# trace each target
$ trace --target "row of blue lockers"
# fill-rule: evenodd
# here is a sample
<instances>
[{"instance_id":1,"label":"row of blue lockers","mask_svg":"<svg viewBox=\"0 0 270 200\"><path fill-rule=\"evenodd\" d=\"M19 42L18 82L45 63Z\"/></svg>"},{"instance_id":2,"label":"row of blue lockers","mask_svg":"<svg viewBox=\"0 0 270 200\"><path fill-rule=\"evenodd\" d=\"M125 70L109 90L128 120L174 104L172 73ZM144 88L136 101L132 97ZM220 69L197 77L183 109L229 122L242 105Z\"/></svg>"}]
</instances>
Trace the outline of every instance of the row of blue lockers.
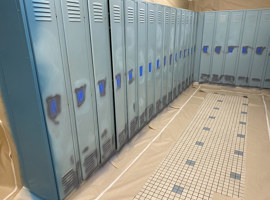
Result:
<instances>
[{"instance_id":1,"label":"row of blue lockers","mask_svg":"<svg viewBox=\"0 0 270 200\"><path fill-rule=\"evenodd\" d=\"M198 29L197 46L201 47L200 54L197 55L196 66L196 81L241 86L246 86L262 88L270 88L270 9L264 9L262 10L223 11L217 12L205 12L199 13L198 22Z\"/></svg>"},{"instance_id":2,"label":"row of blue lockers","mask_svg":"<svg viewBox=\"0 0 270 200\"><path fill-rule=\"evenodd\" d=\"M9 26L0 30L3 37L3 44L0 48L1 88L18 152L24 185L32 192L43 199L63 199L79 186L81 182L90 176L97 167L104 163L155 116L193 82L194 73L197 14L193 11L175 8L134 0L63 0L59 1L47 0L11 0L0 2L1 26L6 24L5 18L9 20Z\"/></svg>"}]
</instances>

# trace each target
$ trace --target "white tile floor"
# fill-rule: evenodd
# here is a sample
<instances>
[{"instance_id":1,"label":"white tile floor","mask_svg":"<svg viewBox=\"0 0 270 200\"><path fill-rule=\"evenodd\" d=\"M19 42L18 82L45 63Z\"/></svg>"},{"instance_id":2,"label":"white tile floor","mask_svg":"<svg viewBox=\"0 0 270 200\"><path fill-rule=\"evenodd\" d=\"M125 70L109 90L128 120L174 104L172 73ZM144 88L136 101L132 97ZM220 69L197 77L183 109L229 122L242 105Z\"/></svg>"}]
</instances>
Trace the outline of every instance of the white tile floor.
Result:
<instances>
[{"instance_id":1,"label":"white tile floor","mask_svg":"<svg viewBox=\"0 0 270 200\"><path fill-rule=\"evenodd\" d=\"M205 199L211 199L214 192L233 197L243 198L244 189L245 173L246 146L247 134L246 128L248 116L248 99L243 97L229 96L214 94L208 94L197 114L172 149L140 191L133 199L196 199L200 200Z\"/></svg>"}]
</instances>

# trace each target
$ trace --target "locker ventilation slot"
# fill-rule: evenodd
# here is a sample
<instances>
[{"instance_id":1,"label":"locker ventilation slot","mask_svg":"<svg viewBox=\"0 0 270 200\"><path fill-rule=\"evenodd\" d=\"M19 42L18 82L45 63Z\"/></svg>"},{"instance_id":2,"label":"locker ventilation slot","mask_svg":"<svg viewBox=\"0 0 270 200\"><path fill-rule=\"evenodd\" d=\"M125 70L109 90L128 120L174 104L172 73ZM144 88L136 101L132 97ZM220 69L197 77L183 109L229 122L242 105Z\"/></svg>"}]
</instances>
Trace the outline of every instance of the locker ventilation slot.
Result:
<instances>
[{"instance_id":1,"label":"locker ventilation slot","mask_svg":"<svg viewBox=\"0 0 270 200\"><path fill-rule=\"evenodd\" d=\"M178 15L177 20L177 24L180 24L180 15Z\"/></svg>"},{"instance_id":2,"label":"locker ventilation slot","mask_svg":"<svg viewBox=\"0 0 270 200\"><path fill-rule=\"evenodd\" d=\"M103 22L103 7L101 3L95 2L93 4L94 22L101 23Z\"/></svg>"},{"instance_id":3,"label":"locker ventilation slot","mask_svg":"<svg viewBox=\"0 0 270 200\"><path fill-rule=\"evenodd\" d=\"M144 23L145 21L145 13L144 9L140 9L139 14L140 23Z\"/></svg>"},{"instance_id":4,"label":"locker ventilation slot","mask_svg":"<svg viewBox=\"0 0 270 200\"><path fill-rule=\"evenodd\" d=\"M175 13L172 13L172 24L175 24Z\"/></svg>"},{"instance_id":5,"label":"locker ventilation slot","mask_svg":"<svg viewBox=\"0 0 270 200\"><path fill-rule=\"evenodd\" d=\"M150 10L149 13L149 19L150 23L154 23L154 10Z\"/></svg>"},{"instance_id":6,"label":"locker ventilation slot","mask_svg":"<svg viewBox=\"0 0 270 200\"><path fill-rule=\"evenodd\" d=\"M121 19L120 6L116 5L113 6L114 16L114 22L116 23L120 23Z\"/></svg>"},{"instance_id":7,"label":"locker ventilation slot","mask_svg":"<svg viewBox=\"0 0 270 200\"><path fill-rule=\"evenodd\" d=\"M109 139L104 143L102 149L103 147L103 153L107 155L111 152L112 148L112 146L111 139Z\"/></svg>"},{"instance_id":8,"label":"locker ventilation slot","mask_svg":"<svg viewBox=\"0 0 270 200\"><path fill-rule=\"evenodd\" d=\"M185 22L185 16L186 15L182 14L182 24L186 23Z\"/></svg>"},{"instance_id":9,"label":"locker ventilation slot","mask_svg":"<svg viewBox=\"0 0 270 200\"><path fill-rule=\"evenodd\" d=\"M134 9L132 7L128 7L128 23L133 23L134 21Z\"/></svg>"},{"instance_id":10,"label":"locker ventilation slot","mask_svg":"<svg viewBox=\"0 0 270 200\"><path fill-rule=\"evenodd\" d=\"M67 1L68 17L70 22L79 22L81 21L81 17L80 8L79 1L77 0L67 0Z\"/></svg>"},{"instance_id":11,"label":"locker ventilation slot","mask_svg":"<svg viewBox=\"0 0 270 200\"><path fill-rule=\"evenodd\" d=\"M95 151L85 158L84 161L83 165L85 169L85 173L88 175L90 175L92 173L96 166L97 160L97 150L95 150Z\"/></svg>"},{"instance_id":12,"label":"locker ventilation slot","mask_svg":"<svg viewBox=\"0 0 270 200\"><path fill-rule=\"evenodd\" d=\"M62 182L64 190L64 193L67 194L78 185L78 182L76 173L73 169L71 170L66 174L62 177Z\"/></svg>"},{"instance_id":13,"label":"locker ventilation slot","mask_svg":"<svg viewBox=\"0 0 270 200\"><path fill-rule=\"evenodd\" d=\"M158 21L160 25L162 22L162 11L158 11Z\"/></svg>"},{"instance_id":14,"label":"locker ventilation slot","mask_svg":"<svg viewBox=\"0 0 270 200\"><path fill-rule=\"evenodd\" d=\"M166 12L166 24L170 23L169 22L169 12Z\"/></svg>"},{"instance_id":15,"label":"locker ventilation slot","mask_svg":"<svg viewBox=\"0 0 270 200\"><path fill-rule=\"evenodd\" d=\"M34 0L32 1L33 5L33 9L36 22L37 21L52 21L51 15L50 2L47 0Z\"/></svg>"}]
</instances>

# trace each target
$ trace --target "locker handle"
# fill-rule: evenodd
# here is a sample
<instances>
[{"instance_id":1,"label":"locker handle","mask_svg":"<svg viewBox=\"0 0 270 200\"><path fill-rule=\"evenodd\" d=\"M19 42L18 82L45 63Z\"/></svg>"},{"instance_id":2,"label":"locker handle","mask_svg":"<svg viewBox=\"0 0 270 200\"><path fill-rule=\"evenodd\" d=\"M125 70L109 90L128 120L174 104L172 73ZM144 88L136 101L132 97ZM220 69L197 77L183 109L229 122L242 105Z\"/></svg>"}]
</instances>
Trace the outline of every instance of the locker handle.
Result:
<instances>
[{"instance_id":1,"label":"locker handle","mask_svg":"<svg viewBox=\"0 0 270 200\"><path fill-rule=\"evenodd\" d=\"M233 50L236 48L238 48L238 46L228 46L228 53L233 53Z\"/></svg>"},{"instance_id":2,"label":"locker handle","mask_svg":"<svg viewBox=\"0 0 270 200\"><path fill-rule=\"evenodd\" d=\"M175 55L175 62L177 62L177 52Z\"/></svg>"},{"instance_id":3,"label":"locker handle","mask_svg":"<svg viewBox=\"0 0 270 200\"><path fill-rule=\"evenodd\" d=\"M179 56L181 60L181 55L182 51L180 51Z\"/></svg>"},{"instance_id":4,"label":"locker handle","mask_svg":"<svg viewBox=\"0 0 270 200\"><path fill-rule=\"evenodd\" d=\"M106 89L106 79L104 79L99 81L98 82L99 88L100 96L105 96L106 92L105 87Z\"/></svg>"},{"instance_id":5,"label":"locker handle","mask_svg":"<svg viewBox=\"0 0 270 200\"><path fill-rule=\"evenodd\" d=\"M129 84L131 84L132 83L134 79L133 78L133 69L132 69L128 72L129 78Z\"/></svg>"},{"instance_id":6,"label":"locker handle","mask_svg":"<svg viewBox=\"0 0 270 200\"><path fill-rule=\"evenodd\" d=\"M267 48L265 47L257 47L256 50L256 54L258 55L262 55L264 50Z\"/></svg>"},{"instance_id":7,"label":"locker handle","mask_svg":"<svg viewBox=\"0 0 270 200\"><path fill-rule=\"evenodd\" d=\"M157 61L157 68L158 70L160 66L159 65L159 58Z\"/></svg>"},{"instance_id":8,"label":"locker handle","mask_svg":"<svg viewBox=\"0 0 270 200\"><path fill-rule=\"evenodd\" d=\"M166 56L164 56L164 66L166 66Z\"/></svg>"},{"instance_id":9,"label":"locker handle","mask_svg":"<svg viewBox=\"0 0 270 200\"><path fill-rule=\"evenodd\" d=\"M120 89L121 87L121 74L120 73L115 76L117 85L117 89Z\"/></svg>"},{"instance_id":10,"label":"locker handle","mask_svg":"<svg viewBox=\"0 0 270 200\"><path fill-rule=\"evenodd\" d=\"M218 54L220 54L221 50L222 47L220 46L216 46L215 48L215 52Z\"/></svg>"},{"instance_id":11,"label":"locker handle","mask_svg":"<svg viewBox=\"0 0 270 200\"><path fill-rule=\"evenodd\" d=\"M48 96L50 97L46 98L47 106L47 112L49 119L51 119L56 125L59 124L59 121L56 121L57 116L61 113L61 96L57 94L58 95L52 96Z\"/></svg>"},{"instance_id":12,"label":"locker handle","mask_svg":"<svg viewBox=\"0 0 270 200\"><path fill-rule=\"evenodd\" d=\"M209 46L203 46L203 53L208 53L208 50Z\"/></svg>"},{"instance_id":13,"label":"locker handle","mask_svg":"<svg viewBox=\"0 0 270 200\"><path fill-rule=\"evenodd\" d=\"M85 99L86 85L86 84L80 87L81 88L76 88L75 91L77 98L77 106L79 107L84 103Z\"/></svg>"},{"instance_id":14,"label":"locker handle","mask_svg":"<svg viewBox=\"0 0 270 200\"><path fill-rule=\"evenodd\" d=\"M186 55L186 48L184 51L184 59Z\"/></svg>"},{"instance_id":15,"label":"locker handle","mask_svg":"<svg viewBox=\"0 0 270 200\"><path fill-rule=\"evenodd\" d=\"M172 63L172 54L170 54L170 66Z\"/></svg>"},{"instance_id":16,"label":"locker handle","mask_svg":"<svg viewBox=\"0 0 270 200\"><path fill-rule=\"evenodd\" d=\"M140 76L143 76L143 66L140 66L139 70Z\"/></svg>"},{"instance_id":17,"label":"locker handle","mask_svg":"<svg viewBox=\"0 0 270 200\"><path fill-rule=\"evenodd\" d=\"M150 61L149 66L149 72L151 72L151 68L152 64Z\"/></svg>"},{"instance_id":18,"label":"locker handle","mask_svg":"<svg viewBox=\"0 0 270 200\"><path fill-rule=\"evenodd\" d=\"M192 51L193 49L191 47L191 54L192 56Z\"/></svg>"}]
</instances>

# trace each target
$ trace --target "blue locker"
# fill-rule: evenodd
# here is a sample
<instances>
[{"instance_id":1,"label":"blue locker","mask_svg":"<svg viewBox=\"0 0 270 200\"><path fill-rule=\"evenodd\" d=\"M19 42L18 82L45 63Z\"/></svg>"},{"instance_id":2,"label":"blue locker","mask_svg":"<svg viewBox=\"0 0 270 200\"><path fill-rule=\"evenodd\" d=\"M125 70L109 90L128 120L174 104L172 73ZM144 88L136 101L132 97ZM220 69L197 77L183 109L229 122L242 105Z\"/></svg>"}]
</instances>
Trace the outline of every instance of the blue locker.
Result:
<instances>
[{"instance_id":1,"label":"blue locker","mask_svg":"<svg viewBox=\"0 0 270 200\"><path fill-rule=\"evenodd\" d=\"M113 85L114 91L114 99L115 119L117 148L118 150L124 145L128 138L127 121L127 114L126 91L126 78L125 55L125 50L124 19L124 9L123 0L112 0L108 3L110 3L110 9L111 39L112 59L113 67L113 71L114 87Z\"/></svg>"},{"instance_id":2,"label":"blue locker","mask_svg":"<svg viewBox=\"0 0 270 200\"><path fill-rule=\"evenodd\" d=\"M115 130L114 121L113 98L113 94L111 63L111 59L109 31L108 10L108 2L105 0L94 0L89 2L88 0L91 35L91 39L93 59L94 74L97 106L97 112L100 144L101 162L105 161L112 155L115 150Z\"/></svg>"},{"instance_id":3,"label":"blue locker","mask_svg":"<svg viewBox=\"0 0 270 200\"><path fill-rule=\"evenodd\" d=\"M126 66L127 80L126 78L127 90L127 104L128 122L129 138L135 135L138 130L139 124L138 118L139 114L138 111L139 111L138 107L137 82L138 81L137 76L138 72L137 67L137 17L136 4L134 0L124 0L125 14L125 41L129 41L125 43Z\"/></svg>"},{"instance_id":4,"label":"blue locker","mask_svg":"<svg viewBox=\"0 0 270 200\"><path fill-rule=\"evenodd\" d=\"M170 103L173 99L173 84L174 60L174 51L175 39L176 13L176 9L174 8L169 8L170 13L169 20L169 30L168 41L169 45L168 58L168 80L167 84L168 98L168 103Z\"/></svg>"},{"instance_id":5,"label":"blue locker","mask_svg":"<svg viewBox=\"0 0 270 200\"><path fill-rule=\"evenodd\" d=\"M189 69L189 57L188 53L189 45L189 40L190 24L190 17L189 12L188 10L184 10L185 14L185 23L184 44L183 58L184 64L184 88L185 90L188 86Z\"/></svg>"},{"instance_id":6,"label":"blue locker","mask_svg":"<svg viewBox=\"0 0 270 200\"><path fill-rule=\"evenodd\" d=\"M162 69L163 67L162 74L162 105L163 109L168 103L167 95L168 93L168 76L169 58L169 37L170 31L169 33L170 27L170 8L166 6L163 6L164 11L164 19L163 17L164 23L164 30L163 34L164 48L163 53L164 51L164 57L162 60L162 65L163 63Z\"/></svg>"},{"instance_id":7,"label":"blue locker","mask_svg":"<svg viewBox=\"0 0 270 200\"><path fill-rule=\"evenodd\" d=\"M254 48L254 56L251 70L249 86L256 87L262 87L263 85L264 74L268 55L267 54L267 45L269 44L270 36L269 32L270 28L270 10L263 10L261 11L260 12L260 17L257 23L259 24L257 36L256 41Z\"/></svg>"},{"instance_id":8,"label":"blue locker","mask_svg":"<svg viewBox=\"0 0 270 200\"><path fill-rule=\"evenodd\" d=\"M216 13L212 12L206 12L202 14L200 14L200 18L203 19L202 26L202 35L203 33L202 40L202 45L200 50L201 54L200 59L200 69L199 82L209 82L210 80L213 53L214 53L213 48L213 43L215 24L215 19ZM221 47L220 50L221 52Z\"/></svg>"},{"instance_id":9,"label":"blue locker","mask_svg":"<svg viewBox=\"0 0 270 200\"><path fill-rule=\"evenodd\" d=\"M179 79L181 91L178 92L180 93L185 89L184 85L185 87L184 71L185 73L184 69L185 65L184 60L185 38L185 12L182 8L181 11L181 20L180 37L180 43L179 60L179 66L180 70L179 75Z\"/></svg>"},{"instance_id":10,"label":"blue locker","mask_svg":"<svg viewBox=\"0 0 270 200\"><path fill-rule=\"evenodd\" d=\"M137 28L137 39L138 37L137 46L137 52L138 58L137 56L138 78L138 84L137 88L138 92L139 122L139 128L143 128L147 121L147 90L146 92L147 86L147 67L148 69L147 60L147 8L146 3L141 1L137 1L137 21L138 19Z\"/></svg>"},{"instance_id":11,"label":"blue locker","mask_svg":"<svg viewBox=\"0 0 270 200\"><path fill-rule=\"evenodd\" d=\"M162 81L163 61L164 56L163 51L163 44L164 24L164 19L163 21L164 13L163 6L159 5L156 5L156 39L156 61L155 78L156 76L155 83L155 93L156 109L156 113L158 113L161 111L162 107L162 86L163 88Z\"/></svg>"},{"instance_id":12,"label":"blue locker","mask_svg":"<svg viewBox=\"0 0 270 200\"><path fill-rule=\"evenodd\" d=\"M147 110L148 112L147 117L147 121L151 120L155 114L155 85L156 57L156 10L156 6L155 4L147 3L147 13L148 11L147 18L147 45L148 51L147 56L148 54L147 71Z\"/></svg>"},{"instance_id":13,"label":"blue locker","mask_svg":"<svg viewBox=\"0 0 270 200\"><path fill-rule=\"evenodd\" d=\"M243 11L232 11L230 14L230 21L228 29L227 46L225 57L225 63L222 75L223 74L224 77L223 82L225 84L234 85L236 80L236 69L240 51L240 41L242 33L242 31Z\"/></svg>"},{"instance_id":14,"label":"blue locker","mask_svg":"<svg viewBox=\"0 0 270 200\"><path fill-rule=\"evenodd\" d=\"M223 78L224 58L228 47L226 43L227 39L227 35L228 29L227 29L229 17L229 12L221 11L223 12L218 12L216 13L217 17L216 21L215 32L214 43L212 51L213 55L212 68L210 78L211 76L211 82L216 83L221 83L223 82Z\"/></svg>"},{"instance_id":15,"label":"blue locker","mask_svg":"<svg viewBox=\"0 0 270 200\"><path fill-rule=\"evenodd\" d=\"M173 99L174 99L178 96L180 89L179 90L180 86L179 78L180 74L179 66L180 60L179 56L180 48L180 34L181 16L181 11L180 9L176 9L176 13L175 34L174 54L173 60L174 59L173 77Z\"/></svg>"},{"instance_id":16,"label":"blue locker","mask_svg":"<svg viewBox=\"0 0 270 200\"><path fill-rule=\"evenodd\" d=\"M251 64L252 58L254 54L254 50L253 46L255 45L255 41L256 37L255 36L257 28L256 27L258 26L256 22L257 22L259 11L253 10L249 10L251 11L245 11L245 19L243 23L244 24L242 38L241 45L239 50L240 52L237 71L236 80L236 85L241 86L248 86L249 80L249 75Z\"/></svg>"}]
</instances>

